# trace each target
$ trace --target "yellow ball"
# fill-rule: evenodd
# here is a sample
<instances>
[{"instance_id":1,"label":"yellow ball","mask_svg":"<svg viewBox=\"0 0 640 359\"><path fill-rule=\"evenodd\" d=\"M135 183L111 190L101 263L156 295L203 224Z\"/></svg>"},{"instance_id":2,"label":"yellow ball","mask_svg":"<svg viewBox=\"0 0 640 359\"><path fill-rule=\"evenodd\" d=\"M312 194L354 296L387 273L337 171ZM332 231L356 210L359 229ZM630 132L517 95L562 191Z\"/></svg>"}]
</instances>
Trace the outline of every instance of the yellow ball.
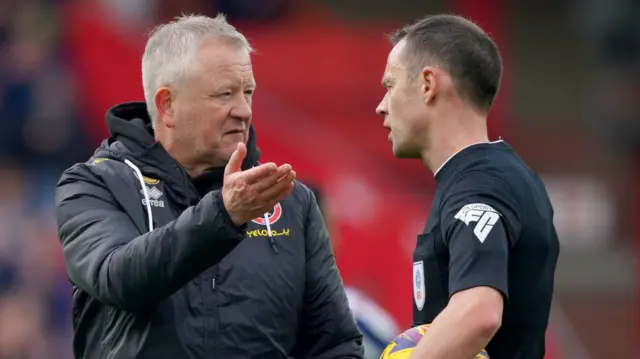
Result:
<instances>
[{"instance_id":1,"label":"yellow ball","mask_svg":"<svg viewBox=\"0 0 640 359\"><path fill-rule=\"evenodd\" d=\"M407 359L411 354L420 340L429 328L430 324L425 324L407 330L396 337L385 349L379 359ZM484 349L474 358L479 359L490 359L487 353Z\"/></svg>"}]
</instances>

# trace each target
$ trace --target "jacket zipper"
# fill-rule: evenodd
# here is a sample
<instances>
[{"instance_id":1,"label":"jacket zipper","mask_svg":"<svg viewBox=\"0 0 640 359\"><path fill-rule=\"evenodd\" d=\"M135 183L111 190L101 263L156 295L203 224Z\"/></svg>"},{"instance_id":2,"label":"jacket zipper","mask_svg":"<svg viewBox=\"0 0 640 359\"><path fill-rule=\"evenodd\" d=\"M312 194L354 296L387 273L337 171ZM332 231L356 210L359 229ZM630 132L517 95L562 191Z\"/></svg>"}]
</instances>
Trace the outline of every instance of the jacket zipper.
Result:
<instances>
[{"instance_id":1,"label":"jacket zipper","mask_svg":"<svg viewBox=\"0 0 640 359\"><path fill-rule=\"evenodd\" d=\"M206 301L207 313L207 332L212 334L206 336L210 338L208 339L207 358L211 358L213 359L219 357L219 352L218 348L219 344L219 328L218 305L218 266L214 267L212 278L209 280L209 290L211 290L212 295L210 296L210 300Z\"/></svg>"}]
</instances>

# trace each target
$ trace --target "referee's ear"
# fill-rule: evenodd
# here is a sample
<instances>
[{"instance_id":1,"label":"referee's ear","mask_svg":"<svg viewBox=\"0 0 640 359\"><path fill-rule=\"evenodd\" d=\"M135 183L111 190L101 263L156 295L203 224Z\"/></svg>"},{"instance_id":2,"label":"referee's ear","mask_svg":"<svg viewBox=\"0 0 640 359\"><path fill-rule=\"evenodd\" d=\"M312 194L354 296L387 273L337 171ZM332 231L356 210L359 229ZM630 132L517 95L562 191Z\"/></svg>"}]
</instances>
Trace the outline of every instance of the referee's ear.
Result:
<instances>
[{"instance_id":1,"label":"referee's ear","mask_svg":"<svg viewBox=\"0 0 640 359\"><path fill-rule=\"evenodd\" d=\"M432 104L439 86L439 79L441 70L431 66L426 66L422 71L421 77L422 83L421 87L424 103L428 105Z\"/></svg>"}]
</instances>

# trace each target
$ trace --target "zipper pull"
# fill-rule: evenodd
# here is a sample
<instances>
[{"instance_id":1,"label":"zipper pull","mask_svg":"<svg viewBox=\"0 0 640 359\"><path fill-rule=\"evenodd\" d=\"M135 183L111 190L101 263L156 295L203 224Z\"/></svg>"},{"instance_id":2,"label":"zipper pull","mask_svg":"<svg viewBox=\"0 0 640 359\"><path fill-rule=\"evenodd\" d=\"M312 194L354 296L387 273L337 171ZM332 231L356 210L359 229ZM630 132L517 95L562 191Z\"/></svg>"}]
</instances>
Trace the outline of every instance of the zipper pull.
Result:
<instances>
[{"instance_id":1,"label":"zipper pull","mask_svg":"<svg viewBox=\"0 0 640 359\"><path fill-rule=\"evenodd\" d=\"M277 248L276 245L274 237L273 239L272 231L270 225L269 218L269 214L265 213L263 218L264 218L267 229L270 245L272 249L276 255L279 253Z\"/></svg>"}]
</instances>

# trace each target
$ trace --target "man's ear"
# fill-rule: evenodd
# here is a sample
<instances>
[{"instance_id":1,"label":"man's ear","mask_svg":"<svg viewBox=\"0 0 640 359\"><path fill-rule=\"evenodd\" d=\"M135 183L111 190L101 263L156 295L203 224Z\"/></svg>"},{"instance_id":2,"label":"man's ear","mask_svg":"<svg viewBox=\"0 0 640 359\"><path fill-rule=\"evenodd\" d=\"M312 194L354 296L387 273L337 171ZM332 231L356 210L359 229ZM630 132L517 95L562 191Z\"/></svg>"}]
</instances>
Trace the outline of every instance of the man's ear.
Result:
<instances>
[{"instance_id":1,"label":"man's ear","mask_svg":"<svg viewBox=\"0 0 640 359\"><path fill-rule=\"evenodd\" d=\"M174 108L173 108L175 97L175 92L169 88L165 87L160 87L156 93L154 98L157 112L157 120L162 122L166 126L171 128L175 126L174 117Z\"/></svg>"},{"instance_id":2,"label":"man's ear","mask_svg":"<svg viewBox=\"0 0 640 359\"><path fill-rule=\"evenodd\" d=\"M438 78L438 69L431 66L426 66L422 71L421 75L420 80L422 84L421 87L423 98L425 104L430 104L435 99L438 89L439 85Z\"/></svg>"}]
</instances>

